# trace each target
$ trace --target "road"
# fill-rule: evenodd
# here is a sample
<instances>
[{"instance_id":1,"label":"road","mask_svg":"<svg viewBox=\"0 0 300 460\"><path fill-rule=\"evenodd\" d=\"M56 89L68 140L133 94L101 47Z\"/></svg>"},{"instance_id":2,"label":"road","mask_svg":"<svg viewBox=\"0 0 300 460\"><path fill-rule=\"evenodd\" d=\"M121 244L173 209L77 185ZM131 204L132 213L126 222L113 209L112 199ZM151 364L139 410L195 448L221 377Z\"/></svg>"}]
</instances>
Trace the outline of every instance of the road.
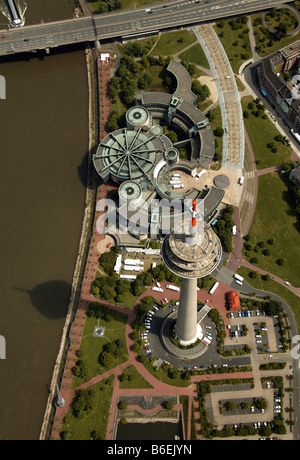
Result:
<instances>
[{"instance_id":1,"label":"road","mask_svg":"<svg viewBox=\"0 0 300 460\"><path fill-rule=\"evenodd\" d=\"M189 1L179 1L151 7L150 12L146 12L144 8L78 18L23 27L0 31L0 47L0 55L6 55L55 47L62 45L91 41L117 38L131 34L170 29L176 27L191 26L199 23L270 8L287 2L287 0L280 1L272 0L240 0L236 1L228 0L219 1L211 0L191 0Z\"/></svg>"}]
</instances>

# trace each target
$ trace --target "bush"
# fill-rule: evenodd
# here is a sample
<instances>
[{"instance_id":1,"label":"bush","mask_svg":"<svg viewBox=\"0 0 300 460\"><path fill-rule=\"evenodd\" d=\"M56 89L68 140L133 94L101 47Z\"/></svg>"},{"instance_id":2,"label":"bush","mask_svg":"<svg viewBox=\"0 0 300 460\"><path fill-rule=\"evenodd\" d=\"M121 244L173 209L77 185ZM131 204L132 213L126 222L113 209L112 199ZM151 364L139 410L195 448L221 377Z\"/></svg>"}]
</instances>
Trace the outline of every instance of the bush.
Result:
<instances>
[{"instance_id":1,"label":"bush","mask_svg":"<svg viewBox=\"0 0 300 460\"><path fill-rule=\"evenodd\" d=\"M126 409L128 405L126 401L120 401L118 404L118 408L121 410L126 410Z\"/></svg>"},{"instance_id":2,"label":"bush","mask_svg":"<svg viewBox=\"0 0 300 460\"><path fill-rule=\"evenodd\" d=\"M95 398L95 394L93 390L91 389L82 389L84 390L79 390L76 394L74 399L72 403L72 409L74 417L79 418L84 418L93 408L93 406Z\"/></svg>"},{"instance_id":3,"label":"bush","mask_svg":"<svg viewBox=\"0 0 300 460\"><path fill-rule=\"evenodd\" d=\"M88 372L87 363L85 360L80 359L76 361L76 364L74 368L73 369L73 374L77 377L81 378L85 378L87 376Z\"/></svg>"},{"instance_id":4,"label":"bush","mask_svg":"<svg viewBox=\"0 0 300 460\"><path fill-rule=\"evenodd\" d=\"M68 440L72 439L72 433L69 431L64 431L60 433L60 439L63 440Z\"/></svg>"}]
</instances>

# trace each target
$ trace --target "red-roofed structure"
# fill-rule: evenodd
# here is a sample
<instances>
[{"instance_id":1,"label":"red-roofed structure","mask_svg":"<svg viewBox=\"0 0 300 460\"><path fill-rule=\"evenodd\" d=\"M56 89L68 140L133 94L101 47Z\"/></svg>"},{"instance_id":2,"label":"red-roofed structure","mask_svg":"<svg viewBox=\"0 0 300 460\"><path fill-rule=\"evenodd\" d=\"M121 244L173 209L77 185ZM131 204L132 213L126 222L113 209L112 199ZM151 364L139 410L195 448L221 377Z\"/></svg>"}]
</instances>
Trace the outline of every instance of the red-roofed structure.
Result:
<instances>
[{"instance_id":1,"label":"red-roofed structure","mask_svg":"<svg viewBox=\"0 0 300 460\"><path fill-rule=\"evenodd\" d=\"M231 291L229 292L228 293L228 299L230 310L239 310L241 309L239 296L237 292L235 291Z\"/></svg>"}]
</instances>

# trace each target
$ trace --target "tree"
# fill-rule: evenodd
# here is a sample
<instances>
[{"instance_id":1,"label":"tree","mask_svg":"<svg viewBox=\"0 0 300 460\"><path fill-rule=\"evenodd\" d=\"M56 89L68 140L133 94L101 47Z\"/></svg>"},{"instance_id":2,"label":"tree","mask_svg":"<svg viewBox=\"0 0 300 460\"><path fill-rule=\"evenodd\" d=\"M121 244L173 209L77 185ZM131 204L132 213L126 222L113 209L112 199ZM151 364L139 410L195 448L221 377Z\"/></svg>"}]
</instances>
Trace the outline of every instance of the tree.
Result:
<instances>
[{"instance_id":1,"label":"tree","mask_svg":"<svg viewBox=\"0 0 300 460\"><path fill-rule=\"evenodd\" d=\"M118 123L117 114L114 112L112 112L109 116L108 120L107 121L107 127L110 132L113 131L117 130L119 127Z\"/></svg>"},{"instance_id":2,"label":"tree","mask_svg":"<svg viewBox=\"0 0 300 460\"><path fill-rule=\"evenodd\" d=\"M150 65L149 59L148 59L146 55L143 55L141 59L141 62L144 68L148 68Z\"/></svg>"},{"instance_id":3,"label":"tree","mask_svg":"<svg viewBox=\"0 0 300 460\"><path fill-rule=\"evenodd\" d=\"M95 392L91 389L84 389L82 390L78 390L72 403L72 407L73 413L76 418L84 418L93 408L93 406L95 398Z\"/></svg>"},{"instance_id":4,"label":"tree","mask_svg":"<svg viewBox=\"0 0 300 460\"><path fill-rule=\"evenodd\" d=\"M62 431L60 434L60 439L63 440L68 440L72 439L72 432L68 431Z\"/></svg>"},{"instance_id":5,"label":"tree","mask_svg":"<svg viewBox=\"0 0 300 460\"><path fill-rule=\"evenodd\" d=\"M255 400L255 406L260 410L265 409L263 410L267 409L268 404L267 403L266 399L264 398L259 398Z\"/></svg>"},{"instance_id":6,"label":"tree","mask_svg":"<svg viewBox=\"0 0 300 460\"><path fill-rule=\"evenodd\" d=\"M114 366L116 362L116 360L115 356L111 353L104 351L99 355L99 362L102 366L106 368L110 368Z\"/></svg>"},{"instance_id":7,"label":"tree","mask_svg":"<svg viewBox=\"0 0 300 460\"><path fill-rule=\"evenodd\" d=\"M288 26L287 23L280 22L277 27L275 27L276 32L276 36L277 40L279 40L283 38L287 35Z\"/></svg>"},{"instance_id":8,"label":"tree","mask_svg":"<svg viewBox=\"0 0 300 460\"><path fill-rule=\"evenodd\" d=\"M281 302L275 300L271 300L267 302L266 301L264 309L267 315L270 316L275 316L282 312L283 310L283 306L282 308Z\"/></svg>"},{"instance_id":9,"label":"tree","mask_svg":"<svg viewBox=\"0 0 300 460\"><path fill-rule=\"evenodd\" d=\"M171 401L166 401L164 404L166 410L171 410L173 407L173 405Z\"/></svg>"},{"instance_id":10,"label":"tree","mask_svg":"<svg viewBox=\"0 0 300 460\"><path fill-rule=\"evenodd\" d=\"M192 82L192 86L191 88L193 93L197 96L198 102L204 101L206 98L210 96L210 91L207 85L202 85L200 81L199 80L195 80Z\"/></svg>"},{"instance_id":11,"label":"tree","mask_svg":"<svg viewBox=\"0 0 300 460\"><path fill-rule=\"evenodd\" d=\"M84 360L77 360L76 363L75 367L73 369L73 374L78 377L80 378L84 378L86 377L88 373L87 362Z\"/></svg>"},{"instance_id":12,"label":"tree","mask_svg":"<svg viewBox=\"0 0 300 460\"><path fill-rule=\"evenodd\" d=\"M224 129L222 127L218 127L213 131L215 136L219 137L223 137L224 133Z\"/></svg>"},{"instance_id":13,"label":"tree","mask_svg":"<svg viewBox=\"0 0 300 460\"><path fill-rule=\"evenodd\" d=\"M126 401L119 401L118 406L119 409L122 410L126 410L128 405Z\"/></svg>"},{"instance_id":14,"label":"tree","mask_svg":"<svg viewBox=\"0 0 300 460\"><path fill-rule=\"evenodd\" d=\"M124 279L125 280L121 279L122 280L118 280L116 288L116 292L119 294L125 294L129 292L131 288L131 284L128 280Z\"/></svg>"},{"instance_id":15,"label":"tree","mask_svg":"<svg viewBox=\"0 0 300 460\"><path fill-rule=\"evenodd\" d=\"M112 288L109 286L103 285L100 291L101 297L105 300L109 300L113 299L116 295L116 291Z\"/></svg>"}]
</instances>

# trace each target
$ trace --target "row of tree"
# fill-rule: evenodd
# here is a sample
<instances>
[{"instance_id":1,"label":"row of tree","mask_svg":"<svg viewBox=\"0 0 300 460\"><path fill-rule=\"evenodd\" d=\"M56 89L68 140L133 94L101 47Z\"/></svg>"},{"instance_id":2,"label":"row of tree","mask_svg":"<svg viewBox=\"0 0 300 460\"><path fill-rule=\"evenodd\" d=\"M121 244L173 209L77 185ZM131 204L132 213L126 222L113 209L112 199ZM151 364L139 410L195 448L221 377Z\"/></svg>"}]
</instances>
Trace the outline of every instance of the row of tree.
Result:
<instances>
[{"instance_id":1,"label":"row of tree","mask_svg":"<svg viewBox=\"0 0 300 460\"><path fill-rule=\"evenodd\" d=\"M232 216L234 212L234 206L228 205L220 218L217 223L213 228L216 233L220 239L227 252L231 252L233 248L232 241L232 231L234 224L235 226Z\"/></svg>"}]
</instances>

